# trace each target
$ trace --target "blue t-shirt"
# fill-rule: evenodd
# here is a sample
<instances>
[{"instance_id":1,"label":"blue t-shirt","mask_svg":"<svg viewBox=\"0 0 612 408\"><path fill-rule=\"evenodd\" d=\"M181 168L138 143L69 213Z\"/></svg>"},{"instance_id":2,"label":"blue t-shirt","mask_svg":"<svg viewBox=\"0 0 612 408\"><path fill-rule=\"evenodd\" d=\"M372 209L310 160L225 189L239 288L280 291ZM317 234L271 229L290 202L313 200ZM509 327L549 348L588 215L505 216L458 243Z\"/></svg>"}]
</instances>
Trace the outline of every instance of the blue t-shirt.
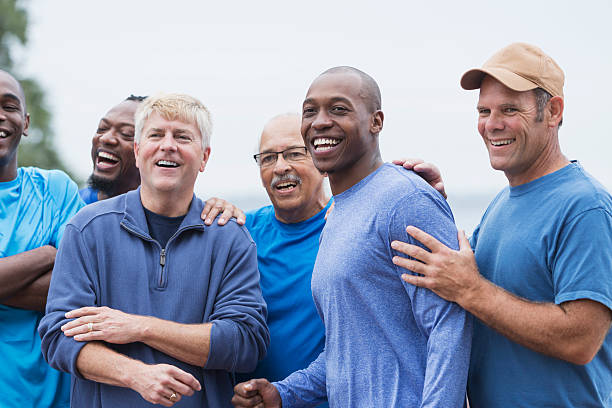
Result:
<instances>
[{"instance_id":1,"label":"blue t-shirt","mask_svg":"<svg viewBox=\"0 0 612 408\"><path fill-rule=\"evenodd\" d=\"M246 226L257 246L258 265L263 296L268 306L268 316L267 321L271 336L271 342L266 357L258 365L256 371L247 376L240 376L244 380L250 378L266 378L271 381L281 380L293 372L307 367L323 350L325 338L323 323L317 313L312 296L311 287L311 277L318 249L320 234L325 224L325 215L331 202L313 217L299 223L285 224L276 219L273 206L269 206L247 213Z\"/></svg>"},{"instance_id":2,"label":"blue t-shirt","mask_svg":"<svg viewBox=\"0 0 612 408\"><path fill-rule=\"evenodd\" d=\"M297 372L275 385L280 392L284 407L309 407L327 396L331 407L463 407L471 342L472 318L455 303L445 301L429 290L408 284L400 279L405 270L392 263L393 255L400 255L391 249L392 240L415 242L405 231L406 225L413 225L427 232L453 248L458 248L457 233L451 211L443 197L424 182L418 175L399 166L386 164L335 198L335 206L321 235L321 241L312 279L312 290L318 312L324 321L326 336L325 350L308 368Z\"/></svg>"},{"instance_id":3,"label":"blue t-shirt","mask_svg":"<svg viewBox=\"0 0 612 408\"><path fill-rule=\"evenodd\" d=\"M490 204L472 238L472 244L480 272L488 280L519 296L532 301L559 303L580 299L589 299L599 302L612 309L612 200L609 193L577 163L572 163L562 169L523 185L505 188ZM573 364L535 352L510 340L476 320L469 380L469 397L473 407L612 407L612 336L608 333L600 350L592 361L584 366Z\"/></svg>"},{"instance_id":4,"label":"blue t-shirt","mask_svg":"<svg viewBox=\"0 0 612 408\"><path fill-rule=\"evenodd\" d=\"M90 187L86 187L78 191L81 198L85 203L86 204L90 204L98 201L98 190L96 190Z\"/></svg>"},{"instance_id":5,"label":"blue t-shirt","mask_svg":"<svg viewBox=\"0 0 612 408\"><path fill-rule=\"evenodd\" d=\"M51 171L28 167L19 169L15 180L0 183L0 257L7 257L46 245L58 247L66 222L84 205L79 197L77 186L63 172L55 170ZM15 308L0 304L0 406L20 408L29 407L69 407L69 395L70 377L51 368L43 359L37 328L43 313Z\"/></svg>"}]
</instances>

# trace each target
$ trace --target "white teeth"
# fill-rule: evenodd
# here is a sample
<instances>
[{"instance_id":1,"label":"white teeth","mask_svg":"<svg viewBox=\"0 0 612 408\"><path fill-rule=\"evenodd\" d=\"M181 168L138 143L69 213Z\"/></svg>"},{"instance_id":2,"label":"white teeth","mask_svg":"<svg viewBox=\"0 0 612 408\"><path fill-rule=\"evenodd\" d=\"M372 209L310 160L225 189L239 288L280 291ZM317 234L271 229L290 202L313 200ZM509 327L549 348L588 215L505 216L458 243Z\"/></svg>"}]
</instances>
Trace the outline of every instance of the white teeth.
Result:
<instances>
[{"instance_id":1,"label":"white teeth","mask_svg":"<svg viewBox=\"0 0 612 408\"><path fill-rule=\"evenodd\" d=\"M276 185L276 188L280 189L285 188L292 187L296 186L296 183L292 182L287 182L283 183L280 183Z\"/></svg>"},{"instance_id":2,"label":"white teeth","mask_svg":"<svg viewBox=\"0 0 612 408\"><path fill-rule=\"evenodd\" d=\"M501 140L495 141L491 140L490 142L493 146L497 146L508 145L514 142L516 140L514 139L509 139L507 140Z\"/></svg>"},{"instance_id":3,"label":"white teeth","mask_svg":"<svg viewBox=\"0 0 612 408\"><path fill-rule=\"evenodd\" d=\"M318 138L313 140L313 143L315 147L321 145L329 145L334 146L341 142L337 139L325 138Z\"/></svg>"},{"instance_id":4,"label":"white teeth","mask_svg":"<svg viewBox=\"0 0 612 408\"><path fill-rule=\"evenodd\" d=\"M159 160L157 163L157 165L161 166L172 167L178 167L178 165L176 162L165 160Z\"/></svg>"},{"instance_id":5,"label":"white teeth","mask_svg":"<svg viewBox=\"0 0 612 408\"><path fill-rule=\"evenodd\" d=\"M2 131L0 131L0 137L2 138L6 138L8 136L6 132Z\"/></svg>"},{"instance_id":6,"label":"white teeth","mask_svg":"<svg viewBox=\"0 0 612 408\"><path fill-rule=\"evenodd\" d=\"M119 159L118 157L112 154L106 152L100 151L102 152L98 152L98 157L99 157L117 162Z\"/></svg>"}]
</instances>

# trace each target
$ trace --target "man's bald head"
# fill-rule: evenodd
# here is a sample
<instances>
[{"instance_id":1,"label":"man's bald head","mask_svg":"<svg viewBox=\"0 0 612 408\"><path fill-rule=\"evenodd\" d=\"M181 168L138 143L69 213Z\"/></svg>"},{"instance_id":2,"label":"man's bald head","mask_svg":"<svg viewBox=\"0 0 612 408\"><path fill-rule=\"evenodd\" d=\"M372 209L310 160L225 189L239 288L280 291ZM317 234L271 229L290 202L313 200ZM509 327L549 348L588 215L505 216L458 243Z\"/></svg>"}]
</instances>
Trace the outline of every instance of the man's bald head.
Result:
<instances>
[{"instance_id":1,"label":"man's bald head","mask_svg":"<svg viewBox=\"0 0 612 408\"><path fill-rule=\"evenodd\" d=\"M381 97L381 93L378 85L372 77L366 73L353 67L347 66L339 66L328 69L318 76L319 77L330 74L352 74L358 76L361 80L361 89L359 94L368 108L372 112L382 109Z\"/></svg>"},{"instance_id":2,"label":"man's bald head","mask_svg":"<svg viewBox=\"0 0 612 408\"><path fill-rule=\"evenodd\" d=\"M24 90L21 84L13 75L8 72L4 70L0 69L0 75L4 76L8 78L15 83L19 93L17 96L20 100L23 107L23 110L24 116L27 115L27 108L25 94Z\"/></svg>"},{"instance_id":3,"label":"man's bald head","mask_svg":"<svg viewBox=\"0 0 612 408\"><path fill-rule=\"evenodd\" d=\"M264 126L259 142L259 148L261 152L261 143L263 142L266 136L291 133L297 129L297 134L301 136L299 132L301 124L301 115L294 113L283 113L285 114L280 114L270 119Z\"/></svg>"}]
</instances>

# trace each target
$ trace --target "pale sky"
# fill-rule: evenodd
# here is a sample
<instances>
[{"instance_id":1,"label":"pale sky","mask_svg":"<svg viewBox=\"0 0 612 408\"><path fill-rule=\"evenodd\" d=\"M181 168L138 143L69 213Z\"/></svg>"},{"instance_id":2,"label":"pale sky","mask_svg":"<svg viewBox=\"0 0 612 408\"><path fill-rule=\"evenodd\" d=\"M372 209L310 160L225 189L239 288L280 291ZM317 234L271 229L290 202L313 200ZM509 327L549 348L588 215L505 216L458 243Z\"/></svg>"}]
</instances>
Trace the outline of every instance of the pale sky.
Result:
<instances>
[{"instance_id":1,"label":"pale sky","mask_svg":"<svg viewBox=\"0 0 612 408\"><path fill-rule=\"evenodd\" d=\"M72 169L84 179L91 173L90 142L101 115L130 94L147 95L160 91L183 92L195 96L210 108L213 116L212 155L205 172L199 177L195 191L201 196L237 197L257 194L266 197L252 156L263 124L275 114L301 110L301 103L312 80L325 69L339 65L351 65L368 73L378 81L382 92L385 121L380 141L384 160L417 155L440 166L450 196L491 195L507 184L504 175L490 168L486 151L476 129L477 91L463 91L458 80L467 69L479 66L497 50L519 40L537 45L557 61L566 73L564 124L560 131L562 149L569 159L576 159L608 188L612 190L612 145L607 98L612 92L612 24L612 3L608 0L581 2L563 0L496 2L456 1L405 2L319 1L302 2L282 1L233 1L229 2L173 1L54 1L30 0L30 42L27 51L19 57L24 72L37 78L47 91L47 103L53 113L58 151Z\"/></svg>"}]
</instances>

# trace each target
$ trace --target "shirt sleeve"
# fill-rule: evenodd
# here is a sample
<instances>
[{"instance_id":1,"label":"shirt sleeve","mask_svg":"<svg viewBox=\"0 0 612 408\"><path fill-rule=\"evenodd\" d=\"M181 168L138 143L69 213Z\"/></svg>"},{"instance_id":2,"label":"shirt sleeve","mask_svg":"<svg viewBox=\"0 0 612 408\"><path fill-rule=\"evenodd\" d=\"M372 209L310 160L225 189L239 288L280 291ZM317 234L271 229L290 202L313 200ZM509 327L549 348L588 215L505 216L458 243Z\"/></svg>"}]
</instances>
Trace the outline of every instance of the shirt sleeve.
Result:
<instances>
[{"instance_id":1,"label":"shirt sleeve","mask_svg":"<svg viewBox=\"0 0 612 408\"><path fill-rule=\"evenodd\" d=\"M282 407L301 408L314 407L326 401L327 401L326 386L326 374L325 349L319 355L307 368L294 372L282 381L272 383L278 390L282 400Z\"/></svg>"},{"instance_id":2,"label":"shirt sleeve","mask_svg":"<svg viewBox=\"0 0 612 408\"><path fill-rule=\"evenodd\" d=\"M97 305L95 291L95 281L91 276L91 263L79 230L69 223L65 230L64 235L57 253L49 290L45 316L41 320L38 330L42 340L41 345L42 352L46 360L52 367L82 378L76 367L77 358L81 348L88 342L77 342L71 337L65 336L61 330L61 326L72 320L65 317L66 312L80 307Z\"/></svg>"},{"instance_id":3,"label":"shirt sleeve","mask_svg":"<svg viewBox=\"0 0 612 408\"><path fill-rule=\"evenodd\" d=\"M215 308L209 319L212 324L209 356L204 368L241 372L250 372L254 370L258 361L264 357L270 341L269 331L266 323L267 311L260 287L255 243L250 238L235 240L227 257L223 279L215 301ZM232 228L231 224L222 228ZM245 228L243 233L248 235Z\"/></svg>"},{"instance_id":4,"label":"shirt sleeve","mask_svg":"<svg viewBox=\"0 0 612 408\"><path fill-rule=\"evenodd\" d=\"M472 327L472 317L455 303L446 301L428 289L418 287L402 282L411 301L412 312L421 332L427 337L427 362L421 407L462 407L465 399L467 376L471 349ZM405 232L406 226L412 225L424 231L452 249L458 249L457 232L451 212L446 202L436 195L425 193L421 193L401 201L396 207L389 227L390 241L399 240L424 247ZM407 270L396 266L398 277ZM402 255L394 250L392 255Z\"/></svg>"},{"instance_id":5,"label":"shirt sleeve","mask_svg":"<svg viewBox=\"0 0 612 408\"><path fill-rule=\"evenodd\" d=\"M560 238L553 253L549 255L555 291L555 303L559 304L568 301L580 299L590 299L603 304L612 310L612 215L600 207L580 213L565 224L562 229Z\"/></svg>"}]
</instances>

